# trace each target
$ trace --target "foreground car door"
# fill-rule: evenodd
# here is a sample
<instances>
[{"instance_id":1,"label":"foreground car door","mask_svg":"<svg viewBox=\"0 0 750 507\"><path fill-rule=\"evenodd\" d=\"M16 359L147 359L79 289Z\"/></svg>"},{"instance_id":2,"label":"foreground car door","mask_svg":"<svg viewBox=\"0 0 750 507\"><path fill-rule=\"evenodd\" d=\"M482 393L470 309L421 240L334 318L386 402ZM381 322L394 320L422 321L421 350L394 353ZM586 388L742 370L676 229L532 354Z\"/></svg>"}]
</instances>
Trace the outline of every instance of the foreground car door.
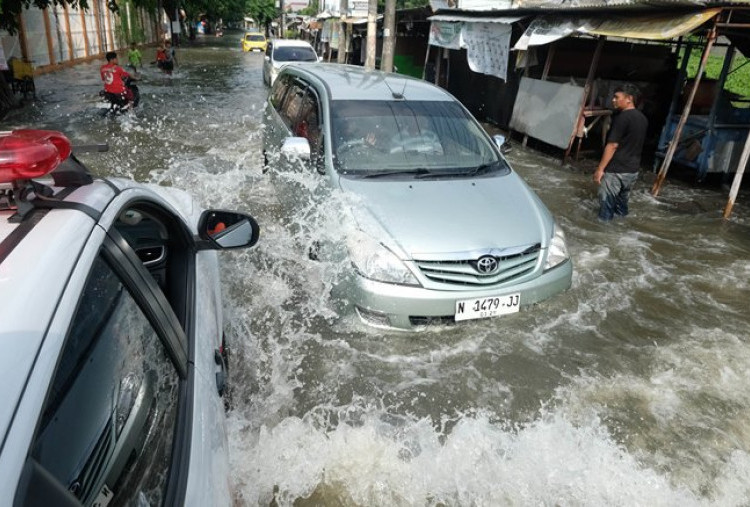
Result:
<instances>
[{"instance_id":1,"label":"foreground car door","mask_svg":"<svg viewBox=\"0 0 750 507\"><path fill-rule=\"evenodd\" d=\"M202 420L222 416L220 399L215 387L208 400L194 397L197 391L207 396L205 375L195 375L195 280L196 250L189 232L174 214L154 202L141 200L118 207L113 213L117 218L104 236L88 245L50 328L49 341L64 338L44 403L29 450L27 463L16 492L16 502L25 505L184 505L195 472L206 475L207 471L195 469L190 456L212 454L195 448L194 412L200 412ZM216 477L217 491L204 487L204 494L215 494L215 505L228 503L228 483ZM203 445L226 447L223 431L203 440ZM207 413L212 407L217 414Z\"/></svg>"}]
</instances>

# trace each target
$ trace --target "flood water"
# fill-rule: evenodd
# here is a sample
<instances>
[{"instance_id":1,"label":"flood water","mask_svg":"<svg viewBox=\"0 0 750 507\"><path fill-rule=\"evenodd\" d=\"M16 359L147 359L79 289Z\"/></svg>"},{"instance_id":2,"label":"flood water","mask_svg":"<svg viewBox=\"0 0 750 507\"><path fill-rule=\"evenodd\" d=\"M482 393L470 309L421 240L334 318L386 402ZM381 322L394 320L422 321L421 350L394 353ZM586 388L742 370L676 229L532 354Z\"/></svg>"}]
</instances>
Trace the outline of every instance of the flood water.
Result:
<instances>
[{"instance_id":1,"label":"flood water","mask_svg":"<svg viewBox=\"0 0 750 507\"><path fill-rule=\"evenodd\" d=\"M439 506L556 505L747 505L750 491L750 196L742 193L729 222L720 218L726 194L668 180L658 200L643 182L633 194L631 217L605 225L596 221L595 188L587 174L560 166L559 161L516 147L509 157L514 167L539 194L566 231L575 269L571 290L519 314L415 333L375 330L360 323L349 306L329 296L342 274L339 264L308 260L305 234L335 235L339 218L329 209L289 217L279 206L273 187L261 170L262 109L267 92L261 81L261 54L242 54L237 32L219 40L204 40L178 50L179 67L170 79L147 64L141 84L142 107L135 117L104 118L100 115L98 61L36 78L39 99L26 110L12 112L3 128L27 127L61 129L77 144L108 142L110 152L80 156L98 174L123 176L187 189L205 206L242 209L253 214L262 226L261 241L253 250L222 253L226 330L232 349L233 409L228 413L235 505L269 505L275 495L279 505Z\"/></svg>"}]
</instances>

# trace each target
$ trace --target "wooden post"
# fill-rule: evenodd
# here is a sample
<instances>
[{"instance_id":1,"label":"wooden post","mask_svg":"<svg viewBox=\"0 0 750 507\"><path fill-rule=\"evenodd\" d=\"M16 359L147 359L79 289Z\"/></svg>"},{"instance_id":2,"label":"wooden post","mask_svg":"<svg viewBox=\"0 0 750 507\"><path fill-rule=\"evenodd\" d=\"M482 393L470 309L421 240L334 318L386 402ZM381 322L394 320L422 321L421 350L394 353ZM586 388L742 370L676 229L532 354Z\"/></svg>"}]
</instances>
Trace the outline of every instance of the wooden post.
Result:
<instances>
[{"instance_id":1,"label":"wooden post","mask_svg":"<svg viewBox=\"0 0 750 507\"><path fill-rule=\"evenodd\" d=\"M69 8L67 4L63 4L63 8L64 16L66 24L66 31L68 46L68 50L69 60L73 61L75 57L74 52L72 34L72 29L70 21L69 12Z\"/></svg>"},{"instance_id":2,"label":"wooden post","mask_svg":"<svg viewBox=\"0 0 750 507\"><path fill-rule=\"evenodd\" d=\"M82 30L83 34L84 42L84 57L89 57L90 53L88 34L88 30L86 22L86 18L84 9L79 6L78 8L81 19Z\"/></svg>"},{"instance_id":3,"label":"wooden post","mask_svg":"<svg viewBox=\"0 0 750 507\"><path fill-rule=\"evenodd\" d=\"M108 39L108 47L111 51L115 51L118 49L115 42L114 33L114 28L112 22L111 11L105 4L106 18L106 26L107 24L109 29L105 30L105 35Z\"/></svg>"},{"instance_id":4,"label":"wooden post","mask_svg":"<svg viewBox=\"0 0 750 507\"><path fill-rule=\"evenodd\" d=\"M429 41L428 40L427 48L425 56L424 64L423 68L422 79L425 80L426 74L426 68L429 61L430 52L431 48Z\"/></svg>"},{"instance_id":5,"label":"wooden post","mask_svg":"<svg viewBox=\"0 0 750 507\"><path fill-rule=\"evenodd\" d=\"M435 68L435 73L434 84L440 86L440 76L442 69L442 56L444 48L438 46L437 56Z\"/></svg>"},{"instance_id":6,"label":"wooden post","mask_svg":"<svg viewBox=\"0 0 750 507\"><path fill-rule=\"evenodd\" d=\"M19 42L21 49L22 59L28 62L32 60L29 53L27 40L26 37L26 29L24 19L22 13L19 13L17 17L17 23L19 27Z\"/></svg>"},{"instance_id":7,"label":"wooden post","mask_svg":"<svg viewBox=\"0 0 750 507\"><path fill-rule=\"evenodd\" d=\"M57 62L54 52L54 46L51 35L51 28L49 16L49 9L45 7L42 11L45 30L46 39L50 65L55 65Z\"/></svg>"},{"instance_id":8,"label":"wooden post","mask_svg":"<svg viewBox=\"0 0 750 507\"><path fill-rule=\"evenodd\" d=\"M99 0L93 0L93 9L94 13L97 36L98 44L98 53L102 55L105 51L105 47L103 43L101 22L100 13Z\"/></svg>"},{"instance_id":9,"label":"wooden post","mask_svg":"<svg viewBox=\"0 0 750 507\"><path fill-rule=\"evenodd\" d=\"M589 95L591 91L592 84L595 73L598 67L598 64L606 37L599 37L589 70L584 87L582 100L573 130L569 142L562 161L563 165L568 158L576 137L578 126L584 119L583 115Z\"/></svg>"},{"instance_id":10,"label":"wooden post","mask_svg":"<svg viewBox=\"0 0 750 507\"><path fill-rule=\"evenodd\" d=\"M750 157L750 132L749 130L744 146L730 191L728 201L724 210L723 217L728 220L733 207L740 187L744 172L746 166Z\"/></svg>"},{"instance_id":11,"label":"wooden post","mask_svg":"<svg viewBox=\"0 0 750 507\"><path fill-rule=\"evenodd\" d=\"M716 18L714 18L714 25L710 30L708 34L708 38L694 83L689 95L672 139L669 144L667 152L661 166L656 180L651 191L654 196L658 196L660 190L664 181L681 136L683 128L688 118L693 101L700 83L701 78L705 69L710 52L717 36L716 23Z\"/></svg>"}]
</instances>

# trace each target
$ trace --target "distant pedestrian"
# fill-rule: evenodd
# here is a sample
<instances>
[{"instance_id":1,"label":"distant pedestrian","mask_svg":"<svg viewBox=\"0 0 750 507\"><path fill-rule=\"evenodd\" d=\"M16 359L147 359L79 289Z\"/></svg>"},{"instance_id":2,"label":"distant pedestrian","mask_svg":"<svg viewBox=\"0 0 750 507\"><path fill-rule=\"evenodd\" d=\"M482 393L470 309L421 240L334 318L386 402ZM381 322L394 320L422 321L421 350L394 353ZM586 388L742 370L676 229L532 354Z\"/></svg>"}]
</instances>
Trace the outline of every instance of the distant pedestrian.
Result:
<instances>
[{"instance_id":1,"label":"distant pedestrian","mask_svg":"<svg viewBox=\"0 0 750 507\"><path fill-rule=\"evenodd\" d=\"M164 48L165 52L165 60L163 65L163 69L166 73L171 75L173 70L177 63L176 55L176 51L172 46L170 41L166 40Z\"/></svg>"},{"instance_id":2,"label":"distant pedestrian","mask_svg":"<svg viewBox=\"0 0 750 507\"><path fill-rule=\"evenodd\" d=\"M639 88L631 84L626 84L616 89L612 102L617 111L614 116L602 157L592 179L599 185L598 196L600 207L598 218L603 221L609 221L615 216L628 216L628 204L630 192L637 179L641 161L641 155L647 131L648 119L634 106L640 94Z\"/></svg>"},{"instance_id":3,"label":"distant pedestrian","mask_svg":"<svg viewBox=\"0 0 750 507\"><path fill-rule=\"evenodd\" d=\"M142 68L142 56L141 52L137 48L135 43L133 41L130 46L127 57L128 57L128 68L132 69L133 73L137 73L139 67Z\"/></svg>"}]
</instances>

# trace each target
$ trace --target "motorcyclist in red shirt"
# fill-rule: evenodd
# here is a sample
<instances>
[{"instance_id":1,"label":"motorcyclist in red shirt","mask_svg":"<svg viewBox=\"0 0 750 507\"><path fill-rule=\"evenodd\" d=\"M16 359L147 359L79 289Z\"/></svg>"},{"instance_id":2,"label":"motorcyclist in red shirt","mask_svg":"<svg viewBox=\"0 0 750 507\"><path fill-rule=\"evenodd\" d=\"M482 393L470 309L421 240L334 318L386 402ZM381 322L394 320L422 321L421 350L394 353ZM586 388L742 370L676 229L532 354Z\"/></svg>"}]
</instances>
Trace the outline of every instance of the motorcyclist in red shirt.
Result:
<instances>
[{"instance_id":1,"label":"motorcyclist in red shirt","mask_svg":"<svg viewBox=\"0 0 750 507\"><path fill-rule=\"evenodd\" d=\"M100 69L101 78L104 83L104 90L106 99L114 105L125 108L134 101L133 89L126 85L126 81L133 80L131 75L118 65L118 58L116 52L106 52L107 64L103 65Z\"/></svg>"}]
</instances>

